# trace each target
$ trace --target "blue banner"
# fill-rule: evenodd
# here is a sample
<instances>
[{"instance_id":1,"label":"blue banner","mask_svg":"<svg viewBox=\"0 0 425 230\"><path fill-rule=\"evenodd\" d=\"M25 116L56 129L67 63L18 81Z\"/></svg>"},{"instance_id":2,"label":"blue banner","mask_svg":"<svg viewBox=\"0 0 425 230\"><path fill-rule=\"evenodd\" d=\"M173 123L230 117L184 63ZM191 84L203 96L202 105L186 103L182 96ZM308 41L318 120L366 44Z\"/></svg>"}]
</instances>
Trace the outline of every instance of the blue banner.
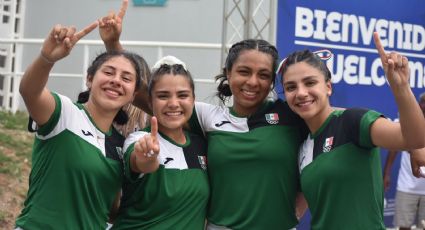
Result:
<instances>
[{"instance_id":1,"label":"blue banner","mask_svg":"<svg viewBox=\"0 0 425 230\"><path fill-rule=\"evenodd\" d=\"M407 2L400 0L363 0L351 1L329 0L278 0L277 47L282 59L292 51L308 49L312 50L329 49L335 56L326 62L332 72L333 94L331 98L331 105L338 107L363 107L373 109L382 113L389 118L394 119L398 117L396 104L383 72L382 66L373 41L373 32L377 31L380 35L382 43L386 51L394 50L403 54L408 58L411 71L410 80L411 87L416 97L425 90L425 0L411 0ZM385 223L389 227L393 227L392 218L394 211L394 198L399 164L399 160L393 165L392 188L386 192ZM298 229L309 229L308 220L303 220ZM280 96L283 96L280 82L276 87ZM386 158L386 150L382 150L383 166Z\"/></svg>"}]
</instances>

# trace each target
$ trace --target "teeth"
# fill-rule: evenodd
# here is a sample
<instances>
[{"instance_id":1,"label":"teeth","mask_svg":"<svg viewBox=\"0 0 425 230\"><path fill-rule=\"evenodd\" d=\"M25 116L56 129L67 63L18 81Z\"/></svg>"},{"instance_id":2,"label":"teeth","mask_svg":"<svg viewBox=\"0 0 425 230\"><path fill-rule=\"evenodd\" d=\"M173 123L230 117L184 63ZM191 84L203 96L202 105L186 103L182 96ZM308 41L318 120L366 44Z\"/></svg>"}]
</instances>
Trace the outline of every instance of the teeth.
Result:
<instances>
[{"instance_id":1,"label":"teeth","mask_svg":"<svg viewBox=\"0 0 425 230\"><path fill-rule=\"evenodd\" d=\"M177 116L182 114L182 112L166 112L166 115L171 116Z\"/></svg>"},{"instance_id":2,"label":"teeth","mask_svg":"<svg viewBox=\"0 0 425 230\"><path fill-rule=\"evenodd\" d=\"M255 96L256 94L256 92L246 91L248 90L243 90L244 93L249 96Z\"/></svg>"},{"instance_id":3,"label":"teeth","mask_svg":"<svg viewBox=\"0 0 425 230\"><path fill-rule=\"evenodd\" d=\"M312 101L304 101L306 102L297 103L297 105L301 107L302 106L306 106L312 103Z\"/></svg>"},{"instance_id":4,"label":"teeth","mask_svg":"<svg viewBox=\"0 0 425 230\"><path fill-rule=\"evenodd\" d=\"M107 89L104 91L108 91L107 92L116 96L119 96L119 93L115 91Z\"/></svg>"}]
</instances>

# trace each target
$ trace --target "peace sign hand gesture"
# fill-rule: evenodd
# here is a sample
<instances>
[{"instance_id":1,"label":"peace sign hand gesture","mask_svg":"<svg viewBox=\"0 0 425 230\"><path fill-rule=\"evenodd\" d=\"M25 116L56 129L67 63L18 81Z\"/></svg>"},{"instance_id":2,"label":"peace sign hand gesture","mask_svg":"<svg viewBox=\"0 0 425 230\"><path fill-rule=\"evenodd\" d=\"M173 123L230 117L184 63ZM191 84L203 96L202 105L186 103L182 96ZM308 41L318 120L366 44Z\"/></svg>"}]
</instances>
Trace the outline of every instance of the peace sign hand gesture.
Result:
<instances>
[{"instance_id":1,"label":"peace sign hand gesture","mask_svg":"<svg viewBox=\"0 0 425 230\"><path fill-rule=\"evenodd\" d=\"M117 15L114 11L110 11L108 15L99 19L98 21L99 23L99 33L101 38L105 44L106 48L109 50L122 49L119 45L118 47L119 40L122 30L122 23L128 7L128 0L123 0L122 3L121 7Z\"/></svg>"},{"instance_id":2,"label":"peace sign hand gesture","mask_svg":"<svg viewBox=\"0 0 425 230\"><path fill-rule=\"evenodd\" d=\"M391 87L393 88L397 86L401 86L403 87L407 85L410 87L409 84L410 70L408 64L408 59L404 56L403 56L396 52L386 53L381 43L378 32L374 32L374 39L375 45L381 59L385 74Z\"/></svg>"},{"instance_id":3,"label":"peace sign hand gesture","mask_svg":"<svg viewBox=\"0 0 425 230\"><path fill-rule=\"evenodd\" d=\"M42 47L41 52L42 57L49 63L53 63L67 56L78 41L97 27L97 22L94 22L82 30L76 33L76 28L72 26L71 27L67 27L57 24L59 25L54 26L48 36L45 40Z\"/></svg>"},{"instance_id":4,"label":"peace sign hand gesture","mask_svg":"<svg viewBox=\"0 0 425 230\"><path fill-rule=\"evenodd\" d=\"M159 166L159 162L157 158L160 150L158 138L158 126L156 117L153 116L151 119L151 133L142 137L136 142L134 146L134 150L133 154L135 155L134 160L135 158L135 167L136 171L143 173L147 173L156 171Z\"/></svg>"}]
</instances>

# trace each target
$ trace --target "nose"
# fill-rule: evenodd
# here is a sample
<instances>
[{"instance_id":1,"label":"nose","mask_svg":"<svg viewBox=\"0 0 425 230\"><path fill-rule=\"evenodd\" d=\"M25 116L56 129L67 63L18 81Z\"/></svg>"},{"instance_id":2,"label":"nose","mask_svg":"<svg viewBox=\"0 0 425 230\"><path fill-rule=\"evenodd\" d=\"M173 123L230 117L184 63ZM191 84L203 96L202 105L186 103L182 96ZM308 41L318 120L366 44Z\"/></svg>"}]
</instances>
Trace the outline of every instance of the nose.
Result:
<instances>
[{"instance_id":1,"label":"nose","mask_svg":"<svg viewBox=\"0 0 425 230\"><path fill-rule=\"evenodd\" d=\"M302 98L307 96L308 95L308 91L306 87L303 86L299 86L297 89L296 93L297 97Z\"/></svg>"},{"instance_id":2,"label":"nose","mask_svg":"<svg viewBox=\"0 0 425 230\"><path fill-rule=\"evenodd\" d=\"M249 76L249 78L246 83L251 86L255 86L258 85L258 78L255 74L251 74L253 75Z\"/></svg>"},{"instance_id":3,"label":"nose","mask_svg":"<svg viewBox=\"0 0 425 230\"><path fill-rule=\"evenodd\" d=\"M110 80L110 84L116 86L121 86L121 77L117 74L113 76Z\"/></svg>"},{"instance_id":4,"label":"nose","mask_svg":"<svg viewBox=\"0 0 425 230\"><path fill-rule=\"evenodd\" d=\"M178 99L179 98L172 96L174 97L170 97L167 104L169 106L167 107L173 108L177 108L179 104Z\"/></svg>"}]
</instances>

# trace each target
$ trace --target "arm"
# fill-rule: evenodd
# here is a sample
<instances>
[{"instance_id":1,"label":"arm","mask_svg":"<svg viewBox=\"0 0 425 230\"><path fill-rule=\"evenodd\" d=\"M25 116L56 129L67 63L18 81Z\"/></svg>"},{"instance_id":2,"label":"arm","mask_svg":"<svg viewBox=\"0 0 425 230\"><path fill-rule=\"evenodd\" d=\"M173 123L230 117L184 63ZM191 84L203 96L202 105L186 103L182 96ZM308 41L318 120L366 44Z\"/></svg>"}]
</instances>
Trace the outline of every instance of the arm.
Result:
<instances>
[{"instance_id":1,"label":"arm","mask_svg":"<svg viewBox=\"0 0 425 230\"><path fill-rule=\"evenodd\" d=\"M386 192L390 186L391 182L391 176L392 166L396 157L397 153L397 151L393 151L391 149L388 153L386 161L384 168L384 188Z\"/></svg>"},{"instance_id":2,"label":"arm","mask_svg":"<svg viewBox=\"0 0 425 230\"><path fill-rule=\"evenodd\" d=\"M114 223L115 220L118 215L119 208L120 204L121 195L122 191L118 192L116 196L112 206L109 214L109 218L108 222L110 223Z\"/></svg>"},{"instance_id":3,"label":"arm","mask_svg":"<svg viewBox=\"0 0 425 230\"><path fill-rule=\"evenodd\" d=\"M134 150L130 156L130 166L132 171L138 173L150 173L156 171L159 167L158 155L159 153L159 144L157 134L158 136L158 128L157 121L156 117L151 117L151 131L150 135L146 135L141 138L136 142L134 146Z\"/></svg>"},{"instance_id":4,"label":"arm","mask_svg":"<svg viewBox=\"0 0 425 230\"><path fill-rule=\"evenodd\" d=\"M50 93L46 86L49 74L54 65L55 62L67 56L78 41L87 34L97 27L97 22L95 22L83 29L83 30L76 33L76 29L73 27L64 27L60 25L56 25L51 31L43 43L41 51L39 55L27 69L22 78L19 89L21 96L22 96L28 111L31 117L38 125L42 125L46 123L52 114L55 108L55 102L53 97Z\"/></svg>"},{"instance_id":5,"label":"arm","mask_svg":"<svg viewBox=\"0 0 425 230\"><path fill-rule=\"evenodd\" d=\"M296 199L296 216L299 221L304 215L308 207L308 206L307 202L302 192L298 192Z\"/></svg>"},{"instance_id":6,"label":"arm","mask_svg":"<svg viewBox=\"0 0 425 230\"><path fill-rule=\"evenodd\" d=\"M373 143L377 146L389 149L415 149L425 147L425 120L422 112L410 88L409 81L410 71L407 58L397 53L393 52L387 54L381 44L379 36L375 31L374 36L375 44L381 59L383 67L398 107L399 115L399 123L392 122L386 119L382 118L377 119L371 126L371 135Z\"/></svg>"},{"instance_id":7,"label":"arm","mask_svg":"<svg viewBox=\"0 0 425 230\"><path fill-rule=\"evenodd\" d=\"M105 47L107 51L111 51L118 50L116 51L124 50L119 40L122 30L123 20L127 10L128 6L128 0L123 0L120 10L117 15L112 11L106 16L98 20L99 24L99 32L100 36L104 43ZM133 104L147 113L152 115L152 111L149 104L147 85L142 83L140 88L137 91Z\"/></svg>"}]
</instances>

